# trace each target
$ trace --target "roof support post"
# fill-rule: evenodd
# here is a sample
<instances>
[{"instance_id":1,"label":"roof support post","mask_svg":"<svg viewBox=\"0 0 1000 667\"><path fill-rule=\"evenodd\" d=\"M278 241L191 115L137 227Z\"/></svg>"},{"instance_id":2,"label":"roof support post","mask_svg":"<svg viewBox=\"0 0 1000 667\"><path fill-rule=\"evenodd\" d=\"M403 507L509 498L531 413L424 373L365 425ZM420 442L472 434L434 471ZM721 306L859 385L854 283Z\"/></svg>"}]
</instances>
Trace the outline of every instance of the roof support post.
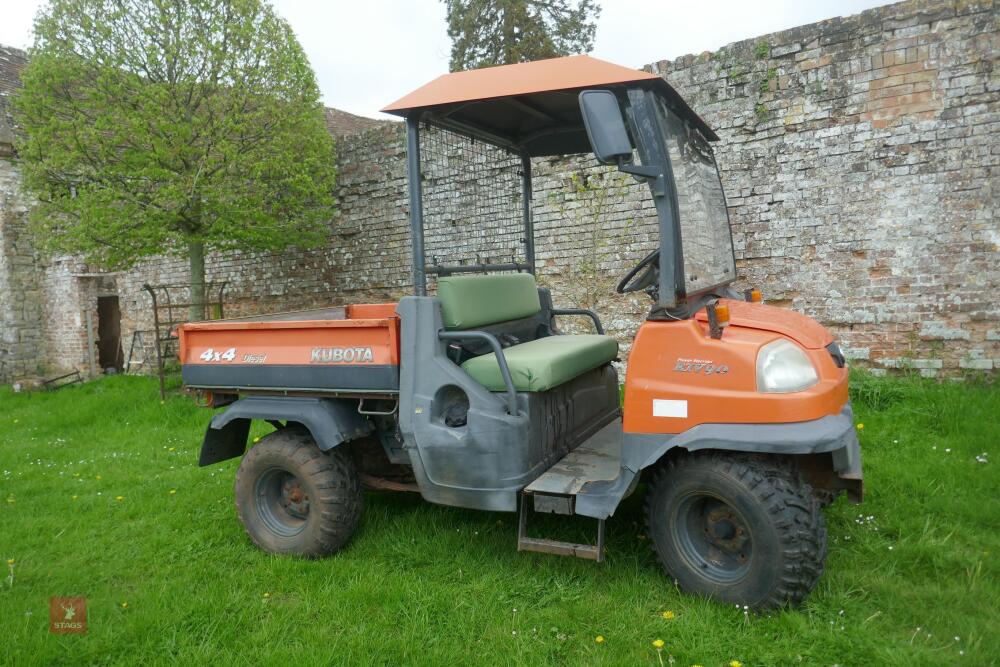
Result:
<instances>
[{"instance_id":1,"label":"roof support post","mask_svg":"<svg viewBox=\"0 0 1000 667\"><path fill-rule=\"evenodd\" d=\"M678 294L683 291L684 281L681 231L679 226L678 205L669 155L664 151L667 145L657 121L653 92L637 88L630 88L628 92L629 110L636 133L637 147L642 164L662 166L662 174L648 182L657 213L659 225L659 260L658 309L671 309L677 306Z\"/></svg>"},{"instance_id":2,"label":"roof support post","mask_svg":"<svg viewBox=\"0 0 1000 667\"><path fill-rule=\"evenodd\" d=\"M412 273L415 296L427 296L426 281L424 239L422 201L422 182L420 162L419 113L406 117L407 133L407 160L409 203L412 253Z\"/></svg>"},{"instance_id":3,"label":"roof support post","mask_svg":"<svg viewBox=\"0 0 1000 667\"><path fill-rule=\"evenodd\" d=\"M521 156L522 166L522 207L524 231L525 262L528 266L530 274L535 274L535 253L534 234L532 214L532 199L533 195L532 184L532 170L531 157L524 152Z\"/></svg>"}]
</instances>

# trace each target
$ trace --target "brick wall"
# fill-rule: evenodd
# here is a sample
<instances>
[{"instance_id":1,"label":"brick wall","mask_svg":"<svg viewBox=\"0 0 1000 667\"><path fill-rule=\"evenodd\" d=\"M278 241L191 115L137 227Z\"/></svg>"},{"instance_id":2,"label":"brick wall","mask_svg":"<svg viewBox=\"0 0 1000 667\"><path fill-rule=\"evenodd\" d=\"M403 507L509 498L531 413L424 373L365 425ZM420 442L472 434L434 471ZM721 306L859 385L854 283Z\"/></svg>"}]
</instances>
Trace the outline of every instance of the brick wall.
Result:
<instances>
[{"instance_id":1,"label":"brick wall","mask_svg":"<svg viewBox=\"0 0 1000 667\"><path fill-rule=\"evenodd\" d=\"M733 44L713 53L654 64L650 70L665 76L723 137L718 153L729 203L741 272L775 301L806 312L838 332L852 356L880 369L912 366L931 376L941 371L1000 367L1000 308L995 297L1000 279L1000 231L997 176L1000 159L1000 91L998 8L994 2L906 2Z\"/></svg>"},{"instance_id":2,"label":"brick wall","mask_svg":"<svg viewBox=\"0 0 1000 667\"><path fill-rule=\"evenodd\" d=\"M666 77L723 138L716 146L733 226L741 286L760 285L769 301L806 312L833 329L856 362L880 372L910 366L929 376L1000 368L1000 314L995 297L1000 281L997 170L1000 159L1000 92L998 9L993 2L940 2L924 0L896 4L733 44L714 52L656 63L647 68ZM403 132L397 124L379 124L338 140L340 207L327 248L305 252L214 255L207 261L210 280L227 281L228 314L245 314L337 303L394 299L409 291L410 273ZM646 297L613 295L617 278L656 244L655 219L644 187L614 172L586 170L578 159L536 160L535 214L540 281L552 288L558 304L594 306L625 347L648 308ZM84 316L96 317L96 295L111 292L120 295L126 347L133 328L149 327L149 302L141 284L187 281L186 263L178 258L150 261L133 271L98 278L92 270L66 257L52 264L37 281L44 293L45 310L41 335L49 366L86 366ZM16 181L15 163L0 162L0 183ZM7 297L0 259L0 297Z\"/></svg>"}]
</instances>

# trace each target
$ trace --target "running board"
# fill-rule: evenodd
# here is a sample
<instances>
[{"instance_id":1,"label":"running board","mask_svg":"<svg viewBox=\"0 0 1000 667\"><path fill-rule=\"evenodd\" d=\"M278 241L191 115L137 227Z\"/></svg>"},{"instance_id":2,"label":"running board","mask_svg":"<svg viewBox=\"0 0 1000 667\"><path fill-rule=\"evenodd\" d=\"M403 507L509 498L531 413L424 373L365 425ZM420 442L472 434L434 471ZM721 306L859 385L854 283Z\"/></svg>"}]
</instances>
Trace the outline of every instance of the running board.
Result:
<instances>
[{"instance_id":1,"label":"running board","mask_svg":"<svg viewBox=\"0 0 1000 667\"><path fill-rule=\"evenodd\" d=\"M608 424L563 457L537 478L525 487L525 493L532 494L572 497L586 493L587 486L597 483L610 483L620 477L621 470L622 423L620 417ZM562 513L555 510L544 509L543 511ZM535 510L540 509L536 504Z\"/></svg>"},{"instance_id":2,"label":"running board","mask_svg":"<svg viewBox=\"0 0 1000 667\"><path fill-rule=\"evenodd\" d=\"M598 519L597 545L589 545L542 538L528 537L527 532L528 494L522 494L520 501L518 532L518 551L526 551L576 557L595 561L599 563L604 562L605 542L605 519Z\"/></svg>"}]
</instances>

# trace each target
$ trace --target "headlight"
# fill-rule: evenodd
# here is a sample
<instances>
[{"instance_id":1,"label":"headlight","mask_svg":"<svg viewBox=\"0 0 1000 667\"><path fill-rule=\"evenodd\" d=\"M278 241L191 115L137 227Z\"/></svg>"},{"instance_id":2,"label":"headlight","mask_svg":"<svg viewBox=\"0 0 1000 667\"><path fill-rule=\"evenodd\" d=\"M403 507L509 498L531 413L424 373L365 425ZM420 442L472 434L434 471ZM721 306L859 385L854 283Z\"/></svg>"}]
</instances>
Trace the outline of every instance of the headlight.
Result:
<instances>
[{"instance_id":1,"label":"headlight","mask_svg":"<svg viewBox=\"0 0 1000 667\"><path fill-rule=\"evenodd\" d=\"M800 391L812 386L818 382L818 376L814 367L805 353L799 346L786 339L781 339L765 345L758 353L756 371L758 392L783 393Z\"/></svg>"}]
</instances>

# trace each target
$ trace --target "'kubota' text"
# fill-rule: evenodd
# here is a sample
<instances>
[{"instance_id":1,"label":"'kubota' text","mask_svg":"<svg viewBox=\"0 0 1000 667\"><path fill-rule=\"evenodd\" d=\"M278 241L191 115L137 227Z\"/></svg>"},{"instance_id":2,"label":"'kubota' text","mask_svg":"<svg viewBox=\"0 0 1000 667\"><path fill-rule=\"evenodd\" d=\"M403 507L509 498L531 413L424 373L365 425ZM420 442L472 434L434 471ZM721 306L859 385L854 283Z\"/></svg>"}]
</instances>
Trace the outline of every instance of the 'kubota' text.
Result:
<instances>
[{"instance_id":1,"label":"'kubota' text","mask_svg":"<svg viewBox=\"0 0 1000 667\"><path fill-rule=\"evenodd\" d=\"M332 347L330 348L312 348L311 354L310 363L374 363L373 352L371 347Z\"/></svg>"}]
</instances>

